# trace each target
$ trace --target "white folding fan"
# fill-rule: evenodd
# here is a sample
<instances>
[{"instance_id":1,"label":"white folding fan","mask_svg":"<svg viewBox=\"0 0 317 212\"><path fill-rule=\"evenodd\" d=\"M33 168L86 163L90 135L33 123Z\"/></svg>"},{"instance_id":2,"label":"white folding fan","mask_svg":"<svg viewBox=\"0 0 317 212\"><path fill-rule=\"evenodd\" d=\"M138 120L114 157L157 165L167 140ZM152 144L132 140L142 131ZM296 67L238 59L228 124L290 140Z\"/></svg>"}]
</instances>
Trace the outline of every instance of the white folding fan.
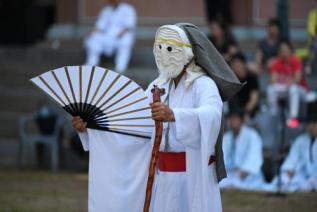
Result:
<instances>
[{"instance_id":1,"label":"white folding fan","mask_svg":"<svg viewBox=\"0 0 317 212\"><path fill-rule=\"evenodd\" d=\"M73 116L80 116L87 124L87 128L109 131L117 133L149 138L153 130L154 124L151 118L151 113L149 105L149 101L143 89L132 80L124 76L110 70L99 67L91 66L68 66L49 71L31 79L32 82L47 94Z\"/></svg>"}]
</instances>

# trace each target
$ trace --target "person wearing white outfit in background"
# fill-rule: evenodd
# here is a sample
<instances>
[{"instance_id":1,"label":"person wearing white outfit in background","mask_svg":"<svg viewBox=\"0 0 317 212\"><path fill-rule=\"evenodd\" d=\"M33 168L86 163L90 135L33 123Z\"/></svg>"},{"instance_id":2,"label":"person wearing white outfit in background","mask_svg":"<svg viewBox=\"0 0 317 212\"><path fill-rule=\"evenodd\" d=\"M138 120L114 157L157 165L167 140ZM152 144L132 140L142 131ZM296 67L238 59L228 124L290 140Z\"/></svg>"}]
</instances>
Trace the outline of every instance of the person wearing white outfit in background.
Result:
<instances>
[{"instance_id":1,"label":"person wearing white outfit in background","mask_svg":"<svg viewBox=\"0 0 317 212\"><path fill-rule=\"evenodd\" d=\"M135 30L137 18L135 9L130 5L126 3L123 3L118 0L109 0L110 5L103 8L100 13L94 29L90 36L86 39L85 44L86 49L87 53L86 65L99 65L101 55L104 54L107 56L115 55L115 71L122 73L127 69L135 39Z\"/></svg>"},{"instance_id":2,"label":"person wearing white outfit in background","mask_svg":"<svg viewBox=\"0 0 317 212\"><path fill-rule=\"evenodd\" d=\"M291 148L289 153L281 168L282 169L281 176L281 191L288 192L303 191L301 192L317 191L317 113L316 109L317 105L315 102L314 109L308 110L308 115L306 119L306 132L303 134L297 137ZM265 188L270 191L276 191L278 188L278 180L276 176L270 185Z\"/></svg>"},{"instance_id":3,"label":"person wearing white outfit in background","mask_svg":"<svg viewBox=\"0 0 317 212\"><path fill-rule=\"evenodd\" d=\"M244 113L243 109L232 109L229 114L229 124L230 130L224 134L223 147L224 156L224 160L228 176L227 178L220 182L220 188L233 188L251 190L257 190L263 186L264 180L263 175L261 169L263 163L262 146L262 142L261 138L257 132L253 129L245 125L244 124Z\"/></svg>"}]
</instances>

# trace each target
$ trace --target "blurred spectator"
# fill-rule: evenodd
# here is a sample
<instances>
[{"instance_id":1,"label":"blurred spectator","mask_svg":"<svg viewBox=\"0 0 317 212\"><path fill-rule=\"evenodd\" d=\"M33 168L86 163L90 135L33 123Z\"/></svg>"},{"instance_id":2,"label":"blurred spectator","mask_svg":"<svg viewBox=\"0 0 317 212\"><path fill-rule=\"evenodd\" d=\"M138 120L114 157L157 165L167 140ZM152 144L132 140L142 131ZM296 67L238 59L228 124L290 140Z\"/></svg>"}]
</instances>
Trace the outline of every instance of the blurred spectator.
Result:
<instances>
[{"instance_id":1,"label":"blurred spectator","mask_svg":"<svg viewBox=\"0 0 317 212\"><path fill-rule=\"evenodd\" d=\"M306 119L306 132L298 137L296 139L290 150L288 155L282 166L281 183L282 181L282 190L290 192L299 191L317 191L317 109L317 102L312 103L311 107L308 111L308 115ZM271 184L271 189L276 189L278 180L276 177Z\"/></svg>"},{"instance_id":2,"label":"blurred spectator","mask_svg":"<svg viewBox=\"0 0 317 212\"><path fill-rule=\"evenodd\" d=\"M296 127L298 124L298 119L297 121L299 110L300 100L306 98L306 93L307 85L304 79L302 72L302 67L300 59L292 53L292 48L291 44L287 41L281 41L278 50L278 57L273 61L271 69L271 83L268 88L268 100L273 114L277 114L278 110L278 103L279 99L284 98L289 101L290 117L287 122L288 126Z\"/></svg>"},{"instance_id":3,"label":"blurred spectator","mask_svg":"<svg viewBox=\"0 0 317 212\"><path fill-rule=\"evenodd\" d=\"M216 20L219 20L226 24L231 25L233 22L232 11L231 7L232 5L232 1L230 0L205 0L207 16L207 20L209 23Z\"/></svg>"},{"instance_id":4,"label":"blurred spectator","mask_svg":"<svg viewBox=\"0 0 317 212\"><path fill-rule=\"evenodd\" d=\"M278 48L281 38L280 25L278 20L274 19L270 19L268 22L267 31L267 37L262 40L259 42L255 60L255 63L250 66L251 71L252 71L258 74L266 70L270 70L273 58L277 56L278 52Z\"/></svg>"},{"instance_id":5,"label":"blurred spectator","mask_svg":"<svg viewBox=\"0 0 317 212\"><path fill-rule=\"evenodd\" d=\"M261 167L263 162L262 149L262 141L258 133L254 129L247 127L244 123L244 114L243 109L236 109L230 111L228 120L229 124L230 130L224 134L223 144L224 160L227 172L228 177L220 182L220 187L225 188L235 188L244 189L255 190L262 186L264 182L264 179L261 171Z\"/></svg>"},{"instance_id":6,"label":"blurred spectator","mask_svg":"<svg viewBox=\"0 0 317 212\"><path fill-rule=\"evenodd\" d=\"M307 24L307 31L310 38L311 39L315 39L317 35L317 1L315 0L316 5L315 5L316 7L311 10L308 15Z\"/></svg>"},{"instance_id":7,"label":"blurred spectator","mask_svg":"<svg viewBox=\"0 0 317 212\"><path fill-rule=\"evenodd\" d=\"M93 65L98 65L100 61L100 56L103 54L110 56L115 55L115 70L122 73L127 69L131 54L132 49L134 42L136 22L136 13L134 7L126 3L121 3L120 0L109 0L110 5L105 7L101 12L96 23L95 27L93 31L86 41L85 45L87 49L87 59L86 64Z\"/></svg>"},{"instance_id":8,"label":"blurred spectator","mask_svg":"<svg viewBox=\"0 0 317 212\"><path fill-rule=\"evenodd\" d=\"M246 64L246 60L243 54L241 53L236 53L232 58L230 63L231 67L241 82L247 82L247 83L229 102L229 109L236 108L243 108L246 112L247 117L249 117L253 118L258 108L259 100L259 83L256 75L253 74L248 71Z\"/></svg>"},{"instance_id":9,"label":"blurred spectator","mask_svg":"<svg viewBox=\"0 0 317 212\"><path fill-rule=\"evenodd\" d=\"M317 64L316 58L317 52L317 1L315 0L316 6L315 8L310 11L308 16L307 23L307 30L309 38L308 44L308 48L309 48L306 56L307 56L308 59L305 68L306 73L311 73L314 64Z\"/></svg>"},{"instance_id":10,"label":"blurred spectator","mask_svg":"<svg viewBox=\"0 0 317 212\"><path fill-rule=\"evenodd\" d=\"M57 120L58 116L57 112L50 106L45 104L43 104L39 109L36 114L36 122L40 132L43 135L49 135L53 133L54 132L54 128L55 124Z\"/></svg>"},{"instance_id":11,"label":"blurred spectator","mask_svg":"<svg viewBox=\"0 0 317 212\"><path fill-rule=\"evenodd\" d=\"M235 54L238 50L237 43L234 37L228 28L227 25L221 22L217 21L211 21L209 25L211 33L208 37L209 39L214 45L219 52L223 55L227 62L230 61L231 56Z\"/></svg>"},{"instance_id":12,"label":"blurred spectator","mask_svg":"<svg viewBox=\"0 0 317 212\"><path fill-rule=\"evenodd\" d=\"M51 126L55 126L57 121L58 116L56 112L50 106L46 105L42 105L36 113L35 120L36 123L38 128L41 135L48 136L50 136L54 133L55 129ZM45 168L48 166L48 162L47 157L44 156L50 151L47 151L47 147L49 146L44 144L46 143L37 143L36 146L36 154L37 164L39 168ZM61 137L59 138L57 143L58 147L56 148L60 149L61 147ZM59 136L61 136L61 131L60 133L59 131Z\"/></svg>"},{"instance_id":13,"label":"blurred spectator","mask_svg":"<svg viewBox=\"0 0 317 212\"><path fill-rule=\"evenodd\" d=\"M63 118L59 114L56 108L53 107L44 103L40 103L40 106L37 112L32 116L28 118L26 117L22 118L23 121L21 126L20 133L21 133L20 160L23 159L23 152L27 151L26 145L35 145L36 153L35 157L39 168L45 168L50 165L52 170L55 171L59 168L59 163L63 162L62 145L62 139L64 135L63 127ZM38 130L36 133L28 132L28 125L34 121ZM20 161L21 165L23 163Z\"/></svg>"}]
</instances>

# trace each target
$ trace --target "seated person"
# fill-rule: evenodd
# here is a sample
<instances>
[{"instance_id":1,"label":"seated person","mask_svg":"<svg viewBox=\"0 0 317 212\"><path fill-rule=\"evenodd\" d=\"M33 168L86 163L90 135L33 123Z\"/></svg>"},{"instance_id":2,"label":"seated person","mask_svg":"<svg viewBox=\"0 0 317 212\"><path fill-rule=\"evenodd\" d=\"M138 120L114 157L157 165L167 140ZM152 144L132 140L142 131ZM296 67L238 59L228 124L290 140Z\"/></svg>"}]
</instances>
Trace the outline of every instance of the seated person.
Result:
<instances>
[{"instance_id":1,"label":"seated person","mask_svg":"<svg viewBox=\"0 0 317 212\"><path fill-rule=\"evenodd\" d=\"M98 65L100 61L100 56L103 54L110 56L115 55L115 70L122 73L127 69L131 54L132 49L134 42L136 22L136 13L133 7L126 3L122 3L118 0L109 0L110 5L105 7L101 12L96 23L95 28L91 34L86 41L85 44L87 51L87 59L86 64L91 65Z\"/></svg>"},{"instance_id":2,"label":"seated person","mask_svg":"<svg viewBox=\"0 0 317 212\"><path fill-rule=\"evenodd\" d=\"M267 32L267 37L263 39L258 43L258 47L255 58L255 63L250 64L249 69L255 73L259 74L264 70L270 70L270 68L272 64L273 58L277 56L278 54L278 48L281 38L280 25L278 20L276 19L271 19L268 21Z\"/></svg>"},{"instance_id":3,"label":"seated person","mask_svg":"<svg viewBox=\"0 0 317 212\"><path fill-rule=\"evenodd\" d=\"M296 139L292 146L288 155L281 168L282 170L281 180L282 184L282 191L292 192L297 191L302 191L306 192L313 191L317 191L317 110L316 112L317 105L315 104L313 112L309 112L306 121L306 132L298 137ZM271 189L277 188L278 179L276 177L271 184Z\"/></svg>"},{"instance_id":4,"label":"seated person","mask_svg":"<svg viewBox=\"0 0 317 212\"><path fill-rule=\"evenodd\" d=\"M289 119L287 121L287 125L290 127L298 127L298 119L297 121L299 110L300 100L306 98L307 85L304 79L302 71L302 65L300 59L292 53L292 49L291 44L287 41L281 41L279 48L279 53L277 57L272 64L271 71L271 83L268 87L267 94L269 103L273 114L277 114L278 108L278 102L280 98L285 98L289 101L290 115Z\"/></svg>"},{"instance_id":5,"label":"seated person","mask_svg":"<svg viewBox=\"0 0 317 212\"><path fill-rule=\"evenodd\" d=\"M209 25L211 33L208 37L215 47L223 56L227 62L230 61L232 55L236 53L238 49L237 43L232 33L231 33L226 25L221 23L221 22L214 20L216 21L212 21Z\"/></svg>"},{"instance_id":6,"label":"seated person","mask_svg":"<svg viewBox=\"0 0 317 212\"><path fill-rule=\"evenodd\" d=\"M258 108L259 100L259 85L258 81L257 76L249 72L246 65L246 60L243 54L241 53L236 53L232 58L230 62L230 65L233 71L234 71L241 82L247 82L247 83L233 98L229 100L229 109L232 108L243 108L246 112L247 117L249 117L253 118Z\"/></svg>"},{"instance_id":7,"label":"seated person","mask_svg":"<svg viewBox=\"0 0 317 212\"><path fill-rule=\"evenodd\" d=\"M228 177L220 182L220 187L225 188L234 188L252 190L256 190L261 187L264 182L263 176L261 172L261 167L263 162L262 149L262 141L259 135L255 130L244 125L244 113L242 109L236 109L229 112L229 124L230 130L224 134L223 142L223 146L224 160L227 172Z\"/></svg>"}]
</instances>

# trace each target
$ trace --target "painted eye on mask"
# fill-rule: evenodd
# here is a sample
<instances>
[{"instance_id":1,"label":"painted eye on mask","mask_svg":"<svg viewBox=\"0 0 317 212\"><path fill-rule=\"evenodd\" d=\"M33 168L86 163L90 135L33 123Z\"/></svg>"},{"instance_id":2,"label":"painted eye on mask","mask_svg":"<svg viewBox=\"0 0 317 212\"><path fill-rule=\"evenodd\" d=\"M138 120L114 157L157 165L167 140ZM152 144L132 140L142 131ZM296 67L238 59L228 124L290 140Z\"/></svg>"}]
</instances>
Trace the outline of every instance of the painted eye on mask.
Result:
<instances>
[{"instance_id":1,"label":"painted eye on mask","mask_svg":"<svg viewBox=\"0 0 317 212\"><path fill-rule=\"evenodd\" d=\"M162 49L162 46L160 44L158 45L159 49Z\"/></svg>"},{"instance_id":2,"label":"painted eye on mask","mask_svg":"<svg viewBox=\"0 0 317 212\"><path fill-rule=\"evenodd\" d=\"M167 49L167 51L171 52L172 51L172 47L168 46Z\"/></svg>"}]
</instances>

